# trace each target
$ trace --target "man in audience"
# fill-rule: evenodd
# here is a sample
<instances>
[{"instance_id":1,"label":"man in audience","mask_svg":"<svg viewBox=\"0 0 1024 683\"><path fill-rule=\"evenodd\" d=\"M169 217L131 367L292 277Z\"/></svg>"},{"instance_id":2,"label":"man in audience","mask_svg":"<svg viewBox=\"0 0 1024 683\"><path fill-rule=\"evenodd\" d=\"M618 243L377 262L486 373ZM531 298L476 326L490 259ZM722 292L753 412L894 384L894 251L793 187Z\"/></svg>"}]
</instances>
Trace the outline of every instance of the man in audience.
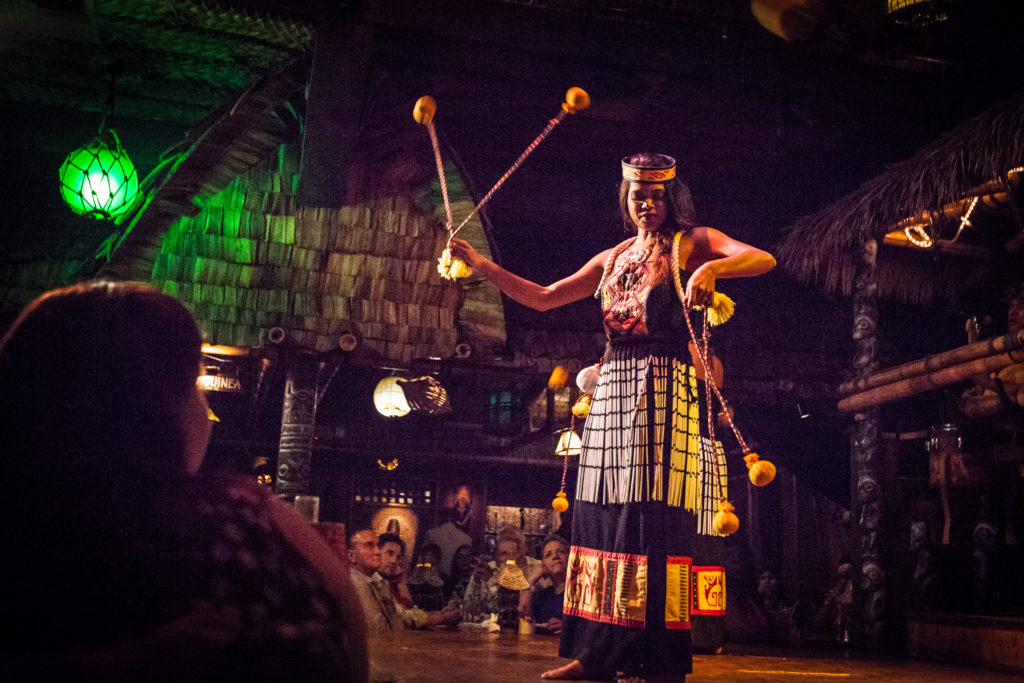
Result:
<instances>
[{"instance_id":1,"label":"man in audience","mask_svg":"<svg viewBox=\"0 0 1024 683\"><path fill-rule=\"evenodd\" d=\"M382 558L381 565L377 572L388 582L392 598L397 604L404 608L411 608L415 605L410 591L404 559L406 548L405 542L396 534L390 532L379 535L378 540Z\"/></svg>"},{"instance_id":2,"label":"man in audience","mask_svg":"<svg viewBox=\"0 0 1024 683\"><path fill-rule=\"evenodd\" d=\"M348 552L350 575L356 592L359 597L366 620L368 634L373 634L402 629L404 625L398 614L387 583L378 572L382 563L382 556L377 536L372 529L362 529L350 535L348 545Z\"/></svg>"},{"instance_id":3,"label":"man in audience","mask_svg":"<svg viewBox=\"0 0 1024 683\"><path fill-rule=\"evenodd\" d=\"M458 623L461 613L459 609L451 606L442 606L439 610L427 611L412 604L406 579L405 544L396 534L382 534L379 538L379 544L382 550L382 561L379 572L391 588L398 587L408 599L408 604L395 598L396 609L406 628L421 628L438 625L450 625Z\"/></svg>"}]
</instances>

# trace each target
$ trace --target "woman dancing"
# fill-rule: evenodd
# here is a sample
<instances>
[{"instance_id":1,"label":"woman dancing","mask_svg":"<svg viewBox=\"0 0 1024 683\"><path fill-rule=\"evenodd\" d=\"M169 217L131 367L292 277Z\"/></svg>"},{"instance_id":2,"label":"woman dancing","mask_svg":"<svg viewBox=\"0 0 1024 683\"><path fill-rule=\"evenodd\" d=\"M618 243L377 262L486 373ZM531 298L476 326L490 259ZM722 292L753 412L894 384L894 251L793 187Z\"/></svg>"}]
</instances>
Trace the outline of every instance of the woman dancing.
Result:
<instances>
[{"instance_id":1,"label":"woman dancing","mask_svg":"<svg viewBox=\"0 0 1024 683\"><path fill-rule=\"evenodd\" d=\"M692 670L690 571L696 532L710 533L716 490L711 473L718 454L707 433L702 375L691 360L686 317L691 309L711 304L717 279L762 275L776 265L768 252L730 238L717 229L696 226L689 190L676 176L675 159L647 152L623 159L619 201L624 224L635 236L596 255L575 273L546 287L523 279L482 256L463 240L453 239L450 253L486 277L513 300L538 310L549 310L594 294L600 299L608 342L582 439L560 649L570 663L542 674L545 679L604 679L616 676L621 680L680 681ZM678 300L675 269L685 286Z\"/></svg>"}]
</instances>

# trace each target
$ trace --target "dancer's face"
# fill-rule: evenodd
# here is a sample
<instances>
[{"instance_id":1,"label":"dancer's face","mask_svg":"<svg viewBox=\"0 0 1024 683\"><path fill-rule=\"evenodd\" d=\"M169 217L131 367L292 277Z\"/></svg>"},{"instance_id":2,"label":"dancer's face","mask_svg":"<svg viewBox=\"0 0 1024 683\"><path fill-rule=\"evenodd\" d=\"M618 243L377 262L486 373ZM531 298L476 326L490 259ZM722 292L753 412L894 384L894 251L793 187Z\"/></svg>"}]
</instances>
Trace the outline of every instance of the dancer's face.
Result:
<instances>
[{"instance_id":1,"label":"dancer's face","mask_svg":"<svg viewBox=\"0 0 1024 683\"><path fill-rule=\"evenodd\" d=\"M665 185L661 183L651 183L632 181L630 185L627 200L630 216L637 228L649 232L657 232L665 220L667 208L665 198Z\"/></svg>"}]
</instances>

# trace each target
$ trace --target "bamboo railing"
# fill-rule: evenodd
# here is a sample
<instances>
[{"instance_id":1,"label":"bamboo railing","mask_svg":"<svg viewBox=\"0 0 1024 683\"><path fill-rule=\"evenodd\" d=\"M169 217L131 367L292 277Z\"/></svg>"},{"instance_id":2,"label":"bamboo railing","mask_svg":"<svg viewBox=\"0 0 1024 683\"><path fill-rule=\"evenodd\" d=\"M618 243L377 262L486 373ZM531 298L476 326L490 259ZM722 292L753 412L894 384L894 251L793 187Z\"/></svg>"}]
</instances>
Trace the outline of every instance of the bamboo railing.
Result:
<instances>
[{"instance_id":1,"label":"bamboo railing","mask_svg":"<svg viewBox=\"0 0 1024 683\"><path fill-rule=\"evenodd\" d=\"M849 394L838 403L839 412L854 412L872 406L906 397L951 384L976 376L998 371L1008 366L1024 362L1024 330L992 339L974 343L916 361L875 373L859 380L842 384L839 388L840 394Z\"/></svg>"}]
</instances>

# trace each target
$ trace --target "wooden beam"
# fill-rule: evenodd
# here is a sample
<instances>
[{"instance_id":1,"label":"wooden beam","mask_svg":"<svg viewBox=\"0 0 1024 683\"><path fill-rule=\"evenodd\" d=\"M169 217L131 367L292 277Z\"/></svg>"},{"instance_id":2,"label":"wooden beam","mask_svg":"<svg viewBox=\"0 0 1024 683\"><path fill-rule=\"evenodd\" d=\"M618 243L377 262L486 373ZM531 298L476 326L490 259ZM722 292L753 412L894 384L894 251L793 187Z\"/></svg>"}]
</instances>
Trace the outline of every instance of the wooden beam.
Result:
<instances>
[{"instance_id":1,"label":"wooden beam","mask_svg":"<svg viewBox=\"0 0 1024 683\"><path fill-rule=\"evenodd\" d=\"M337 17L324 21L317 32L310 80L306 122L304 128L298 193L301 201L307 207L339 208L348 203L347 180L364 114L366 85L374 32L368 24Z\"/></svg>"},{"instance_id":2,"label":"wooden beam","mask_svg":"<svg viewBox=\"0 0 1024 683\"><path fill-rule=\"evenodd\" d=\"M1024 348L1024 329L1015 333L1009 333L1003 336L973 343L915 361L874 373L862 378L845 382L839 386L839 393L845 396L939 370L948 367L983 358L1008 351Z\"/></svg>"},{"instance_id":3,"label":"wooden beam","mask_svg":"<svg viewBox=\"0 0 1024 683\"><path fill-rule=\"evenodd\" d=\"M932 372L882 386L844 398L838 405L839 412L851 412L858 411L887 402L911 396L958 382L977 375L984 375L1024 361L1024 350L1019 350L1002 353L939 369Z\"/></svg>"}]
</instances>

